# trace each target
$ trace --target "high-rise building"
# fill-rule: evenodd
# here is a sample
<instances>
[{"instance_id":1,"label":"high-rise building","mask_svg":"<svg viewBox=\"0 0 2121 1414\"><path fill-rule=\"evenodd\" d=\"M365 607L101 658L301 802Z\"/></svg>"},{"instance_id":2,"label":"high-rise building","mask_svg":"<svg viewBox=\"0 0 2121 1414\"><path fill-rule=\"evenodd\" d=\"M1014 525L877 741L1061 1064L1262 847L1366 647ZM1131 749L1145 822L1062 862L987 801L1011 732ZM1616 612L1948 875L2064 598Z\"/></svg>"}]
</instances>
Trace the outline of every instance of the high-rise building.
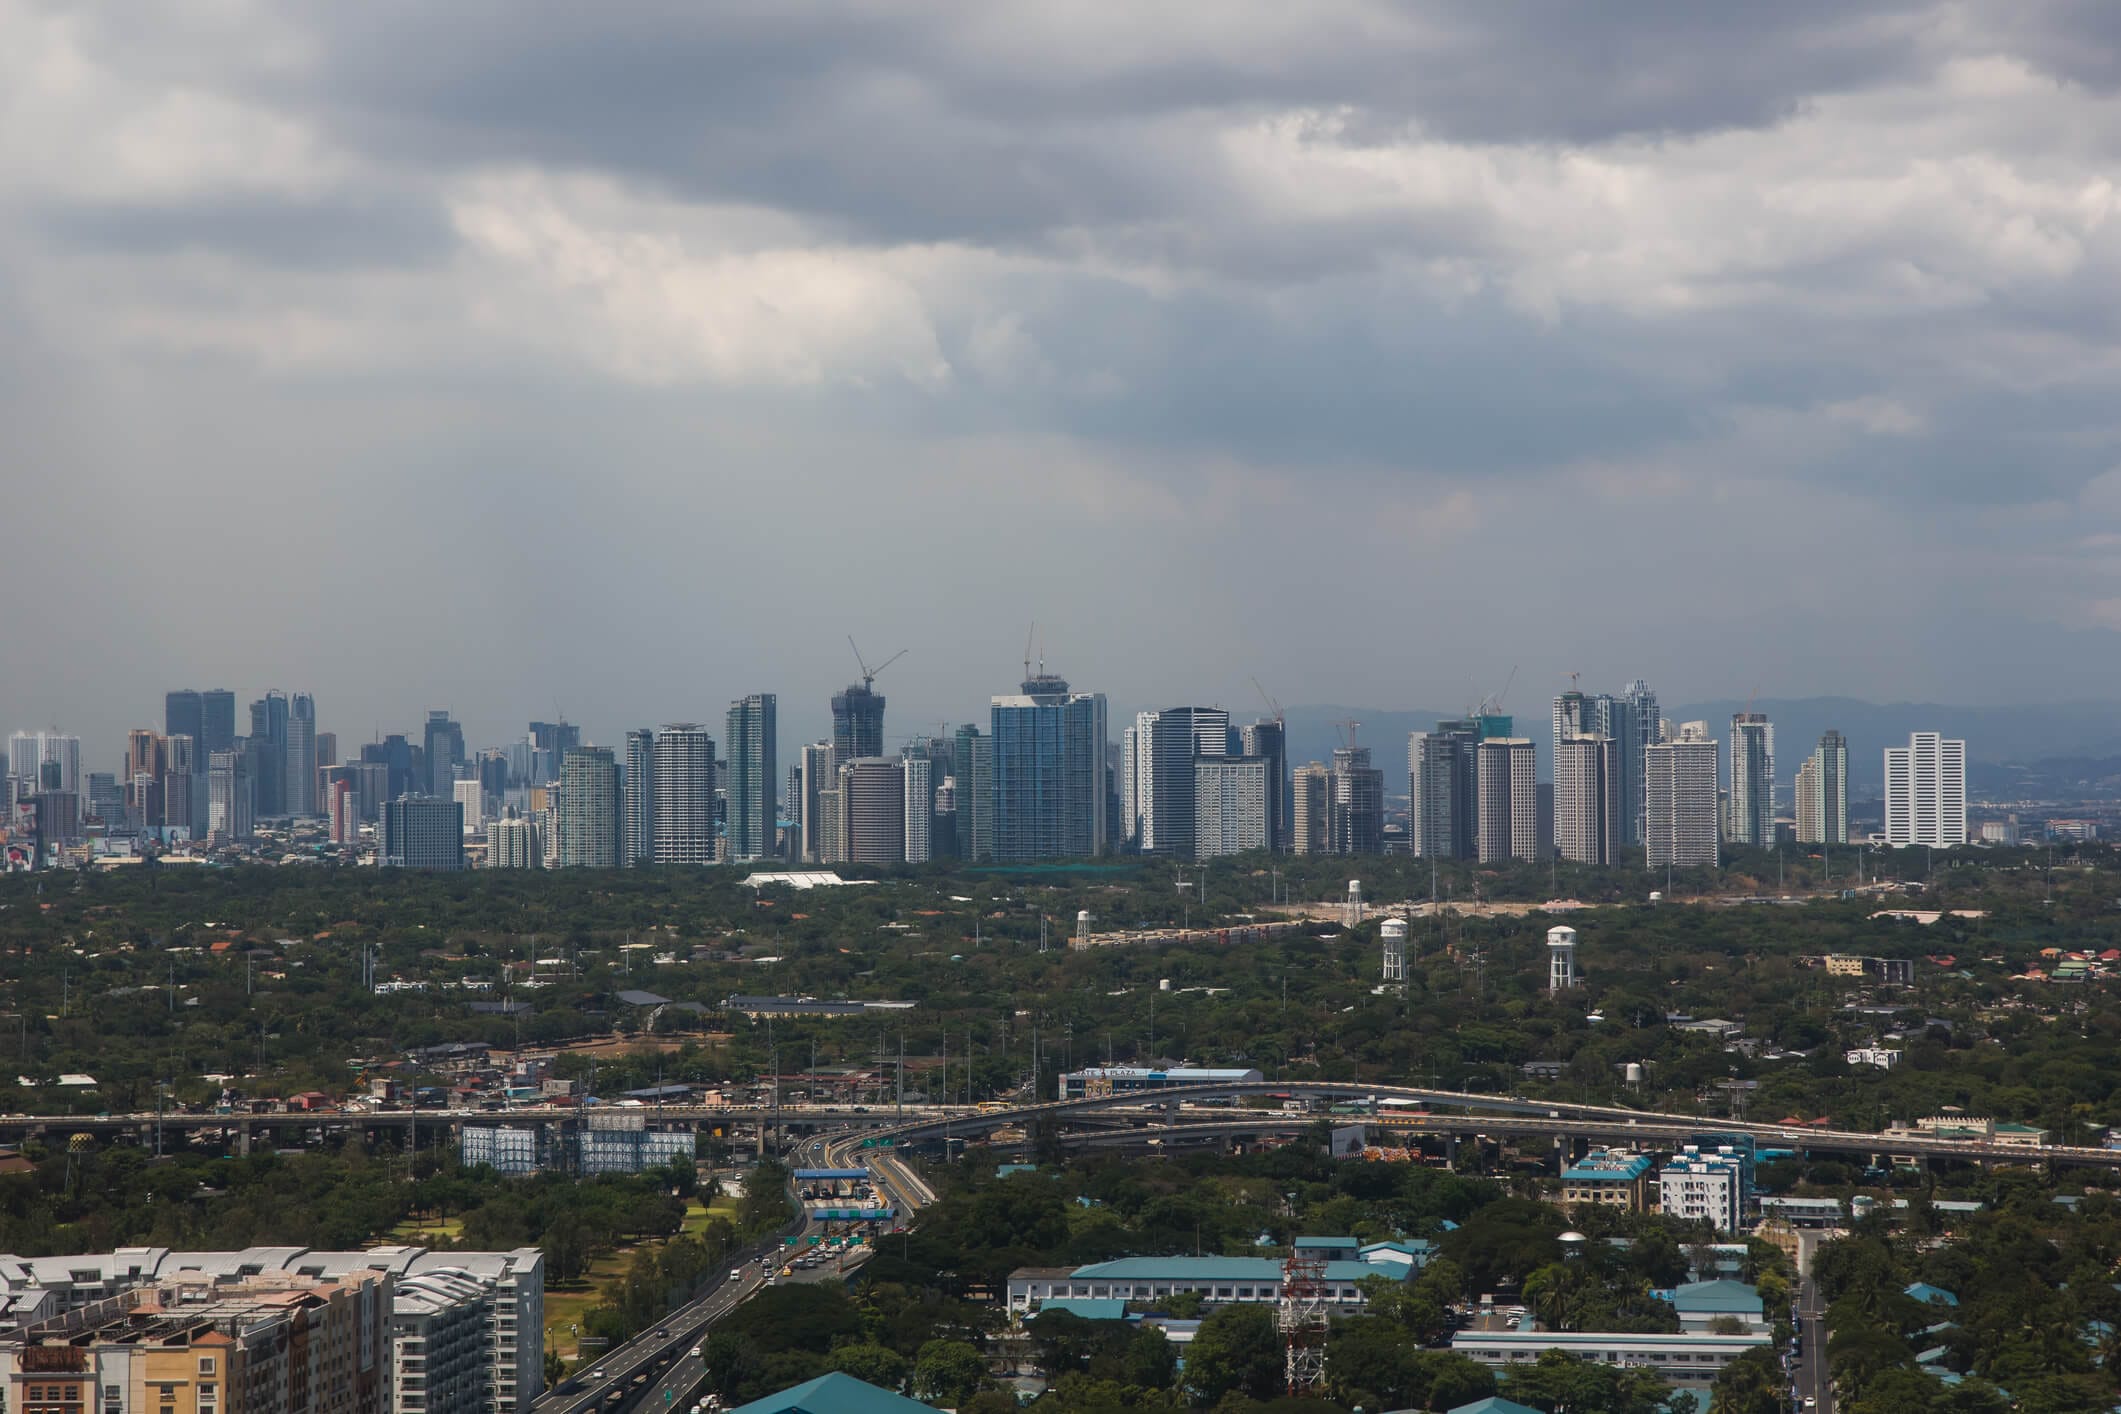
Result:
<instances>
[{"instance_id":1,"label":"high-rise building","mask_svg":"<svg viewBox=\"0 0 2121 1414\"><path fill-rule=\"evenodd\" d=\"M236 738L236 698L232 690L204 690L199 694L201 705L201 724L200 751L205 755L234 749Z\"/></svg>"},{"instance_id":2,"label":"high-rise building","mask_svg":"<svg viewBox=\"0 0 2121 1414\"><path fill-rule=\"evenodd\" d=\"M653 860L653 828L654 806L653 769L654 733L650 728L627 730L625 737L625 770L622 827L621 862L627 868Z\"/></svg>"},{"instance_id":3,"label":"high-rise building","mask_svg":"<svg viewBox=\"0 0 2121 1414\"><path fill-rule=\"evenodd\" d=\"M1730 838L1733 843L1761 847L1772 846L1776 840L1773 807L1774 754L1773 726L1764 714L1743 711L1732 717L1729 812Z\"/></svg>"},{"instance_id":4,"label":"high-rise building","mask_svg":"<svg viewBox=\"0 0 2121 1414\"><path fill-rule=\"evenodd\" d=\"M839 798L841 835L844 848L839 862L880 865L902 863L906 857L905 825L907 792L903 762L897 758L869 757L843 763L839 768Z\"/></svg>"},{"instance_id":5,"label":"high-rise building","mask_svg":"<svg viewBox=\"0 0 2121 1414\"><path fill-rule=\"evenodd\" d=\"M652 823L652 853L655 864L711 864L716 858L716 841L714 819L716 762L715 743L707 729L698 723L673 723L664 725L654 741L652 772L654 795Z\"/></svg>"},{"instance_id":6,"label":"high-rise building","mask_svg":"<svg viewBox=\"0 0 2121 1414\"><path fill-rule=\"evenodd\" d=\"M463 730L447 710L429 710L424 728L423 745L427 773L425 788L427 794L442 799L450 798L458 767L464 763L466 756Z\"/></svg>"},{"instance_id":7,"label":"high-rise building","mask_svg":"<svg viewBox=\"0 0 2121 1414\"><path fill-rule=\"evenodd\" d=\"M259 818L275 818L287 815L287 745L289 704L285 692L271 690L250 705L250 730L247 742L252 758L253 787Z\"/></svg>"},{"instance_id":8,"label":"high-rise building","mask_svg":"<svg viewBox=\"0 0 2121 1414\"><path fill-rule=\"evenodd\" d=\"M1334 748L1328 806L1328 829L1332 853L1347 855L1379 854L1383 849L1383 773L1372 766L1370 748L1350 746Z\"/></svg>"},{"instance_id":9,"label":"high-rise building","mask_svg":"<svg viewBox=\"0 0 2121 1414\"><path fill-rule=\"evenodd\" d=\"M1650 745L1645 752L1645 847L1648 868L1715 866L1719 861L1720 832L1718 826L1719 746L1702 722L1685 723L1674 738Z\"/></svg>"},{"instance_id":10,"label":"high-rise building","mask_svg":"<svg viewBox=\"0 0 2121 1414\"><path fill-rule=\"evenodd\" d=\"M318 755L314 700L309 693L294 693L290 700L285 726L284 809L289 816L308 818L319 814L316 795Z\"/></svg>"},{"instance_id":11,"label":"high-rise building","mask_svg":"<svg viewBox=\"0 0 2121 1414\"><path fill-rule=\"evenodd\" d=\"M462 809L466 831L474 836L482 834L486 818L486 794L481 782L477 778L467 777L452 782L452 798Z\"/></svg>"},{"instance_id":12,"label":"high-rise building","mask_svg":"<svg viewBox=\"0 0 2121 1414\"><path fill-rule=\"evenodd\" d=\"M1295 770L1292 777L1292 852L1298 854L1325 854L1333 852L1330 830L1331 772L1323 763L1311 762Z\"/></svg>"},{"instance_id":13,"label":"high-rise building","mask_svg":"<svg viewBox=\"0 0 2121 1414\"><path fill-rule=\"evenodd\" d=\"M605 869L619 867L623 841L622 794L616 757L609 749L593 747L566 748L561 761L561 791L558 815L560 866Z\"/></svg>"},{"instance_id":14,"label":"high-rise building","mask_svg":"<svg viewBox=\"0 0 2121 1414\"><path fill-rule=\"evenodd\" d=\"M1194 857L1206 860L1268 848L1272 763L1263 757L1202 756L1195 760Z\"/></svg>"},{"instance_id":15,"label":"high-rise building","mask_svg":"<svg viewBox=\"0 0 2121 1414\"><path fill-rule=\"evenodd\" d=\"M1628 683L1620 697L1620 713L1629 733L1625 742L1626 758L1621 764L1624 778L1623 824L1629 843L1639 844L1644 841L1646 826L1646 781L1644 755L1648 747L1664 740L1665 728L1658 696L1646 681L1637 679Z\"/></svg>"},{"instance_id":16,"label":"high-rise building","mask_svg":"<svg viewBox=\"0 0 2121 1414\"><path fill-rule=\"evenodd\" d=\"M1183 858L1194 855L1195 761L1202 757L1228 756L1228 712L1215 708L1182 707L1138 713L1133 733L1133 776L1134 818L1123 821L1123 827L1136 836L1137 847L1144 853Z\"/></svg>"},{"instance_id":17,"label":"high-rise building","mask_svg":"<svg viewBox=\"0 0 2121 1414\"><path fill-rule=\"evenodd\" d=\"M1267 784L1266 820L1268 850L1277 853L1290 852L1290 791L1286 724L1278 718L1260 720L1241 728L1239 749L1243 756L1258 758L1266 762Z\"/></svg>"},{"instance_id":18,"label":"high-rise building","mask_svg":"<svg viewBox=\"0 0 2121 1414\"><path fill-rule=\"evenodd\" d=\"M57 779L47 788L77 795L85 795L87 781L81 770L81 746L79 737L53 732L15 733L9 740L7 755L10 772L15 778L29 783L33 791L47 789L45 767L57 767Z\"/></svg>"},{"instance_id":19,"label":"high-rise building","mask_svg":"<svg viewBox=\"0 0 2121 1414\"><path fill-rule=\"evenodd\" d=\"M753 694L730 704L727 714L726 737L728 764L727 858L742 862L768 857L774 852L778 819L776 796L779 772L776 731L777 701L775 693Z\"/></svg>"},{"instance_id":20,"label":"high-rise building","mask_svg":"<svg viewBox=\"0 0 2121 1414\"><path fill-rule=\"evenodd\" d=\"M1562 858L1581 863L1608 865L1613 864L1619 840L1619 803L1615 768L1615 744L1607 737L1589 735L1567 737L1556 743L1554 767L1554 814L1555 848Z\"/></svg>"},{"instance_id":21,"label":"high-rise building","mask_svg":"<svg viewBox=\"0 0 2121 1414\"><path fill-rule=\"evenodd\" d=\"M837 789L837 769L830 742L820 741L802 746L797 769L800 777L799 793L800 857L808 862L825 862L828 843L818 794Z\"/></svg>"},{"instance_id":22,"label":"high-rise building","mask_svg":"<svg viewBox=\"0 0 2121 1414\"><path fill-rule=\"evenodd\" d=\"M1416 857L1451 859L1473 858L1477 852L1478 788L1477 747L1482 737L1479 722L1470 719L1439 722L1433 732L1409 734L1410 847Z\"/></svg>"},{"instance_id":23,"label":"high-rise building","mask_svg":"<svg viewBox=\"0 0 2121 1414\"><path fill-rule=\"evenodd\" d=\"M200 693L194 690L177 690L166 693L164 734L169 736L182 735L189 736L196 743L204 739L204 721L203 700Z\"/></svg>"},{"instance_id":24,"label":"high-rise building","mask_svg":"<svg viewBox=\"0 0 2121 1414\"><path fill-rule=\"evenodd\" d=\"M541 867L543 852L535 821L519 816L514 807L508 807L504 816L488 828L488 864L491 868L514 869L533 869Z\"/></svg>"},{"instance_id":25,"label":"high-rise building","mask_svg":"<svg viewBox=\"0 0 2121 1414\"><path fill-rule=\"evenodd\" d=\"M1846 844L1848 839L1847 782L1847 744L1840 731L1828 730L1796 774L1794 796L1797 842L1805 844Z\"/></svg>"},{"instance_id":26,"label":"high-rise building","mask_svg":"<svg viewBox=\"0 0 2121 1414\"><path fill-rule=\"evenodd\" d=\"M255 792L250 772L251 756L247 751L230 750L212 754L209 766L208 834L213 843L223 844L247 841L255 834Z\"/></svg>"},{"instance_id":27,"label":"high-rise building","mask_svg":"<svg viewBox=\"0 0 2121 1414\"><path fill-rule=\"evenodd\" d=\"M1945 848L1967 843L1965 791L1966 742L1931 731L1911 732L1908 747L1885 749L1885 831L1887 843L1896 846L1922 845Z\"/></svg>"},{"instance_id":28,"label":"high-rise building","mask_svg":"<svg viewBox=\"0 0 2121 1414\"><path fill-rule=\"evenodd\" d=\"M956 782L955 819L958 857L970 863L992 860L994 852L993 821L993 740L969 722L958 729L955 739Z\"/></svg>"},{"instance_id":29,"label":"high-rise building","mask_svg":"<svg viewBox=\"0 0 2121 1414\"><path fill-rule=\"evenodd\" d=\"M321 769L339 764L338 745L336 733L319 731L315 736L317 765Z\"/></svg>"},{"instance_id":30,"label":"high-rise building","mask_svg":"<svg viewBox=\"0 0 2121 1414\"><path fill-rule=\"evenodd\" d=\"M193 738L182 733L163 738L164 774L162 780L163 821L166 826L194 831L199 810L195 787L204 785L204 775L196 770L196 746Z\"/></svg>"},{"instance_id":31,"label":"high-rise building","mask_svg":"<svg viewBox=\"0 0 2121 1414\"><path fill-rule=\"evenodd\" d=\"M1019 694L996 696L991 700L994 859L1005 862L1042 859L1093 857L1106 852L1109 790L1106 748L1106 701L1102 693L1074 693L1064 679L1043 672L1026 678Z\"/></svg>"},{"instance_id":32,"label":"high-rise building","mask_svg":"<svg viewBox=\"0 0 2121 1414\"><path fill-rule=\"evenodd\" d=\"M456 800L410 795L385 803L379 834L378 862L381 866L434 871L455 871L464 868L464 811Z\"/></svg>"},{"instance_id":33,"label":"high-rise building","mask_svg":"<svg viewBox=\"0 0 2121 1414\"><path fill-rule=\"evenodd\" d=\"M932 772L934 763L929 758L908 752L900 762L903 780L902 827L904 858L906 863L926 863L933 857L933 832L935 813L935 792Z\"/></svg>"},{"instance_id":34,"label":"high-rise building","mask_svg":"<svg viewBox=\"0 0 2121 1414\"><path fill-rule=\"evenodd\" d=\"M1570 690L1555 697L1553 709L1554 741L1580 736L1601 737L1614 742L1613 769L1622 832L1616 843L1636 843L1641 838L1642 752L1661 730L1661 714L1654 692L1638 679L1620 697Z\"/></svg>"},{"instance_id":35,"label":"high-rise building","mask_svg":"<svg viewBox=\"0 0 2121 1414\"><path fill-rule=\"evenodd\" d=\"M1536 859L1539 853L1537 795L1536 746L1529 738L1498 737L1481 740L1476 747L1478 800L1477 815L1477 858L1482 862Z\"/></svg>"},{"instance_id":36,"label":"high-rise building","mask_svg":"<svg viewBox=\"0 0 2121 1414\"><path fill-rule=\"evenodd\" d=\"M871 683L866 680L859 684L853 684L831 698L833 725L833 743L837 761L844 763L860 758L883 756L883 728L886 700L884 696L875 692Z\"/></svg>"},{"instance_id":37,"label":"high-rise building","mask_svg":"<svg viewBox=\"0 0 2121 1414\"><path fill-rule=\"evenodd\" d=\"M837 784L838 772L835 765L831 779L836 783L829 788L820 788L815 794L817 813L816 836L818 851L816 862L830 864L846 863L847 842L841 792Z\"/></svg>"}]
</instances>

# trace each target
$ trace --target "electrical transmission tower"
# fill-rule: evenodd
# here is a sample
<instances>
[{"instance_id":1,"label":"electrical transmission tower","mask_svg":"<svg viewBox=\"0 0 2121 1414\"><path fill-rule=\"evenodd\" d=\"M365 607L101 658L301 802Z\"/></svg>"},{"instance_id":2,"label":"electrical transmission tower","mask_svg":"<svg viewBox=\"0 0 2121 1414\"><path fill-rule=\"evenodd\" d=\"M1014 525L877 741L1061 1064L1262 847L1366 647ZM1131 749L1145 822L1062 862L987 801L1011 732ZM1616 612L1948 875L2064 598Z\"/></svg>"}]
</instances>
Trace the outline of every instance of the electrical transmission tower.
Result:
<instances>
[{"instance_id":1,"label":"electrical transmission tower","mask_svg":"<svg viewBox=\"0 0 2121 1414\"><path fill-rule=\"evenodd\" d=\"M1291 1398L1313 1397L1323 1391L1328 1323L1324 1259L1297 1251L1284 1261L1278 1324L1285 1341L1287 1394Z\"/></svg>"}]
</instances>

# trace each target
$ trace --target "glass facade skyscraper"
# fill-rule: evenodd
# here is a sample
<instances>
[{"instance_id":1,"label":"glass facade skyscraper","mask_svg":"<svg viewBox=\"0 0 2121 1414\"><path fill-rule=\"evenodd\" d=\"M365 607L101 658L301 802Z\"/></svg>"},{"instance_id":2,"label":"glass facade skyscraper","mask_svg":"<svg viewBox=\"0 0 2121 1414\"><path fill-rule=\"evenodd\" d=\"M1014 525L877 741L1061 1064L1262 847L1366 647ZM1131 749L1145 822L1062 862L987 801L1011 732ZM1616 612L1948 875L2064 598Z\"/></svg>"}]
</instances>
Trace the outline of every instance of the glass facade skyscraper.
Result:
<instances>
[{"instance_id":1,"label":"glass facade skyscraper","mask_svg":"<svg viewBox=\"0 0 2121 1414\"><path fill-rule=\"evenodd\" d=\"M733 861L749 861L773 854L778 824L778 766L776 732L777 701L775 693L753 694L730 704L726 715L727 783L727 857Z\"/></svg>"},{"instance_id":2,"label":"glass facade skyscraper","mask_svg":"<svg viewBox=\"0 0 2121 1414\"><path fill-rule=\"evenodd\" d=\"M1102 693L1072 693L1066 680L1042 672L1024 680L1020 694L993 697L991 707L994 859L1005 862L1097 856L1107 849L1107 820L1106 701Z\"/></svg>"}]
</instances>

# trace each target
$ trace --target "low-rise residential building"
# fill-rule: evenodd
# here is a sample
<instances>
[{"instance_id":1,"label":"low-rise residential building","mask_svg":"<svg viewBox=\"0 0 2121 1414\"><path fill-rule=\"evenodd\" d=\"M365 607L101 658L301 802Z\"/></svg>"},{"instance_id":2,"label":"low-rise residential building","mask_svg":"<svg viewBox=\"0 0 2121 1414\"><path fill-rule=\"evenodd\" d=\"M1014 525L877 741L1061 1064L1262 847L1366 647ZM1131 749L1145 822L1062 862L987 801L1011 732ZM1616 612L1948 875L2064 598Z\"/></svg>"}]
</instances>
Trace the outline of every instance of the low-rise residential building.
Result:
<instances>
[{"instance_id":1,"label":"low-rise residential building","mask_svg":"<svg viewBox=\"0 0 2121 1414\"><path fill-rule=\"evenodd\" d=\"M1671 1303L1677 1312L1683 1332L1709 1333L1721 1322L1736 1322L1744 1333L1768 1331L1770 1325L1764 1315L1763 1301L1757 1289L1743 1282L1726 1279L1689 1282L1676 1288L1670 1294Z\"/></svg>"},{"instance_id":2,"label":"low-rise residential building","mask_svg":"<svg viewBox=\"0 0 2121 1414\"><path fill-rule=\"evenodd\" d=\"M1637 1212L1649 1210L1656 1189L1655 1164L1650 1156L1625 1150L1594 1149L1562 1171L1562 1200L1567 1206L1611 1206Z\"/></svg>"},{"instance_id":3,"label":"low-rise residential building","mask_svg":"<svg viewBox=\"0 0 2121 1414\"><path fill-rule=\"evenodd\" d=\"M282 1272L229 1282L178 1276L77 1305L0 1336L0 1382L11 1409L51 1414L388 1414L392 1407L389 1309L393 1281L387 1273L362 1272L335 1279L292 1278Z\"/></svg>"},{"instance_id":4,"label":"low-rise residential building","mask_svg":"<svg viewBox=\"0 0 2121 1414\"><path fill-rule=\"evenodd\" d=\"M1727 1148L1707 1152L1691 1145L1673 1156L1659 1174L1659 1207L1665 1215L1687 1220L1706 1220L1719 1232L1739 1231L1744 1218L1745 1176L1742 1158Z\"/></svg>"},{"instance_id":5,"label":"low-rise residential building","mask_svg":"<svg viewBox=\"0 0 2121 1414\"><path fill-rule=\"evenodd\" d=\"M1903 1052L1898 1049L1872 1046L1852 1049L1845 1052L1846 1063L1852 1066L1867 1065L1882 1069L1891 1069L1900 1062Z\"/></svg>"},{"instance_id":6,"label":"low-rise residential building","mask_svg":"<svg viewBox=\"0 0 2121 1414\"><path fill-rule=\"evenodd\" d=\"M1010 1274L1007 1307L1017 1320L1034 1313L1050 1300L1107 1299L1152 1303L1185 1292L1198 1292L1209 1305L1276 1303L1281 1298L1283 1262L1275 1258L1205 1256L1124 1258L1075 1268L1022 1268ZM1358 1283L1368 1276L1404 1281L1415 1268L1414 1264L1382 1259L1328 1260L1323 1265L1324 1298L1333 1309L1357 1313L1367 1303Z\"/></svg>"},{"instance_id":7,"label":"low-rise residential building","mask_svg":"<svg viewBox=\"0 0 2121 1414\"><path fill-rule=\"evenodd\" d=\"M385 1312L376 1322L394 1348L386 1355L385 1398L401 1409L418 1407L402 1401L426 1393L430 1342L446 1367L443 1386L424 1409L483 1410L490 1414L520 1414L543 1388L544 1255L535 1247L503 1252L435 1252L421 1247L385 1246L361 1251L322 1252L300 1247L260 1247L218 1252L181 1252L151 1247L120 1249L111 1253L35 1258L0 1256L0 1343L20 1339L43 1324L95 1306L144 1292L174 1290L211 1294L268 1287L291 1293L380 1279ZM485 1374L477 1380L478 1403L464 1403L463 1342L475 1329ZM230 1414L248 1409L239 1401L230 1401Z\"/></svg>"},{"instance_id":8,"label":"low-rise residential building","mask_svg":"<svg viewBox=\"0 0 2121 1414\"><path fill-rule=\"evenodd\" d=\"M1713 1381L1722 1368L1750 1351L1768 1344L1772 1337L1764 1331L1745 1335L1715 1335L1687 1332L1676 1334L1636 1334L1508 1330L1480 1332L1462 1331L1452 1336L1451 1349L1495 1370L1531 1366L1546 1350L1556 1350L1584 1360L1628 1368L1653 1368L1674 1382L1704 1383Z\"/></svg>"},{"instance_id":9,"label":"low-rise residential building","mask_svg":"<svg viewBox=\"0 0 2121 1414\"><path fill-rule=\"evenodd\" d=\"M1894 959L1835 954L1826 956L1822 962L1829 976L1865 978L1888 985L1911 985L1913 981L1914 962L1910 959Z\"/></svg>"}]
</instances>

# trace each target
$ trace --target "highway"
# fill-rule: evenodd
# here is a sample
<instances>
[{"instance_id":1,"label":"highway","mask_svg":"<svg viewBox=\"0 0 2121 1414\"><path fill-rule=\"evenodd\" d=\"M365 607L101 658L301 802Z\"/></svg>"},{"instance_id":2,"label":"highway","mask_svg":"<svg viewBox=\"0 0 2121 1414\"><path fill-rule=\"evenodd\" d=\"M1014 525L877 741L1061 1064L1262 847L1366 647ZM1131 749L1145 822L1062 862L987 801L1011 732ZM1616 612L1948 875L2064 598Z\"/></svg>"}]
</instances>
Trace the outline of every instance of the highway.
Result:
<instances>
[{"instance_id":1,"label":"highway","mask_svg":"<svg viewBox=\"0 0 2121 1414\"><path fill-rule=\"evenodd\" d=\"M589 1371L544 1394L530 1405L531 1414L612 1414L634 1410L673 1410L685 1414L699 1398L706 1373L704 1358L694 1357L715 1325L769 1282L784 1280L776 1275L791 1252L778 1239L755 1245L742 1254L735 1279L726 1276L703 1296L665 1318L658 1326L592 1363ZM889 1150L859 1148L862 1136L857 1131L803 1141L786 1155L792 1167L868 1168L901 1224L935 1197L931 1188ZM798 1282L837 1280L874 1250L872 1245L852 1259L794 1271L785 1281ZM799 1247L808 1247L801 1239L822 1234L825 1226L806 1217L796 1233Z\"/></svg>"},{"instance_id":2,"label":"highway","mask_svg":"<svg viewBox=\"0 0 2121 1414\"><path fill-rule=\"evenodd\" d=\"M1816 1280L1806 1276L1800 1289L1798 1308L1798 1334L1801 1344L1801 1352L1796 1362L1795 1381L1798 1408L1809 1414L1833 1414L1834 1400L1826 1356L1826 1332Z\"/></svg>"}]
</instances>

